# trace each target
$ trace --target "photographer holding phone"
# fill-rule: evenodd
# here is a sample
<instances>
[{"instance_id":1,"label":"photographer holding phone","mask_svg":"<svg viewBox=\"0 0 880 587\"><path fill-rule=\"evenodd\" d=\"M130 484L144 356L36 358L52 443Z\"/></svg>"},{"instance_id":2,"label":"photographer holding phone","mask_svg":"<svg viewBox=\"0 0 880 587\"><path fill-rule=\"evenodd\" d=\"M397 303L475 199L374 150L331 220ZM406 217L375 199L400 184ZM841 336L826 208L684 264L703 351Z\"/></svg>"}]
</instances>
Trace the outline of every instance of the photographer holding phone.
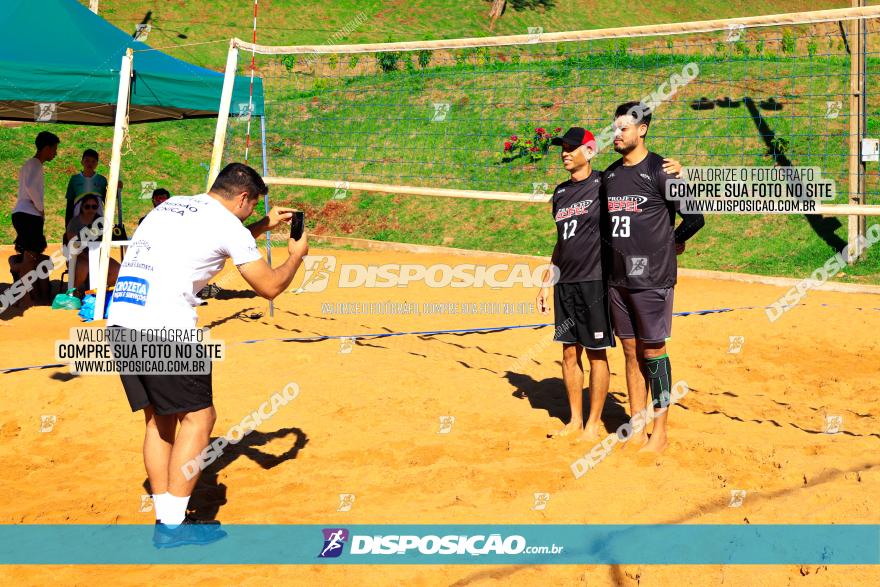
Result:
<instances>
[{"instance_id":1,"label":"photographer holding phone","mask_svg":"<svg viewBox=\"0 0 880 587\"><path fill-rule=\"evenodd\" d=\"M198 322L195 307L202 303L196 293L224 267L227 258L231 258L246 282L262 297L273 299L288 288L308 251L307 234L288 241L289 256L283 264L273 269L261 256L254 238L295 217L292 208L272 208L266 217L246 227L242 223L252 214L260 196L268 193L268 188L255 170L245 164L231 163L220 172L208 193L189 197L172 197L150 213L136 230L119 272L107 324L132 330L165 329L169 331L193 330ZM208 445L216 414L213 404L211 372L204 375L144 374L120 375L132 411L144 410L146 426L143 453L156 513L155 545L159 547L212 542L225 536L216 521L208 524L186 517L186 508L199 474L186 478L182 466L197 456Z\"/></svg>"}]
</instances>

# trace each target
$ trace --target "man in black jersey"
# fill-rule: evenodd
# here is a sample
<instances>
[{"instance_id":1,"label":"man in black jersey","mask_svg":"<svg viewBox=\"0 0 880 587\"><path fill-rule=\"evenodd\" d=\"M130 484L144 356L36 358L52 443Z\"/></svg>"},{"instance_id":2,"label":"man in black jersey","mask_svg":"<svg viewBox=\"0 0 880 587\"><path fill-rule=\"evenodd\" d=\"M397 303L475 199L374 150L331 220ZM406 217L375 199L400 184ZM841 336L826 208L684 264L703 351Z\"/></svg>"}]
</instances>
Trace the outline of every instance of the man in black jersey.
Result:
<instances>
[{"instance_id":1,"label":"man in black jersey","mask_svg":"<svg viewBox=\"0 0 880 587\"><path fill-rule=\"evenodd\" d=\"M553 139L553 145L562 145L562 165L571 174L570 178L556 187L552 199L552 211L557 230L557 242L550 261L559 271L559 279L553 291L556 328L554 340L563 344L563 377L571 409L571 418L568 424L553 436L560 437L582 432L585 439L600 438L601 414L608 390L610 373L605 349L615 346L611 325L602 267L601 229L603 212L600 198L601 174L592 170L590 161L596 153L595 137L583 128L572 127L561 137ZM584 371L581 357L585 348L590 366L590 409L585 429L582 414ZM536 304L543 315L549 313L550 288L546 286L539 293ZM544 283L548 283L546 273Z\"/></svg>"},{"instance_id":2,"label":"man in black jersey","mask_svg":"<svg viewBox=\"0 0 880 587\"><path fill-rule=\"evenodd\" d=\"M627 383L632 417L645 410L649 390L654 408L654 427L649 440L646 426L633 433L630 442L650 451L661 452L667 444L667 423L671 384L671 370L665 344L671 333L673 291L677 275L677 254L684 252L686 241L705 225L701 214L681 214L676 203L666 199L666 181L674 176L664 171L662 157L646 149L645 140L651 120L651 111L638 102L629 102L619 106L615 112L614 149L623 156L603 173L603 186L606 193L610 242L609 253L609 295L613 325L621 341L625 355ZM682 216L683 222L674 229L676 211Z\"/></svg>"},{"instance_id":3,"label":"man in black jersey","mask_svg":"<svg viewBox=\"0 0 880 587\"><path fill-rule=\"evenodd\" d=\"M609 238L601 189L601 172L592 170L591 161L596 152L596 142L591 132L574 126L562 136L554 139L553 144L562 146L562 163L572 177L555 188L552 200L552 212L557 230L557 242L550 262L559 270L559 278L554 288L555 340L563 343L563 375L571 410L571 421L553 436L566 436L583 430L583 440L599 440L602 432L601 415L607 394L610 374L605 348L615 347L607 298L607 257L603 242L607 245ZM581 357L583 348L587 350L587 356L590 363L590 408L586 427L583 423L582 408L584 373ZM543 315L549 313L550 288L546 286L539 293L536 304ZM677 161L668 160L665 164L670 172L677 173L682 168ZM549 272L544 275L543 283L548 283Z\"/></svg>"}]
</instances>

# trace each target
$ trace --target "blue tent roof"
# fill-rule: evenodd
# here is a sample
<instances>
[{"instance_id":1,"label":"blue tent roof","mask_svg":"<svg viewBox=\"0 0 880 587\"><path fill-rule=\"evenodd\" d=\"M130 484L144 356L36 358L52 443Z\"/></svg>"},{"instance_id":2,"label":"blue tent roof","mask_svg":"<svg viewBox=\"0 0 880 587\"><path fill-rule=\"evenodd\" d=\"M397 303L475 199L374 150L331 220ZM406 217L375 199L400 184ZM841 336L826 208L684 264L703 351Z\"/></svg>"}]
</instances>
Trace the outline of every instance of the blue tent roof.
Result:
<instances>
[{"instance_id":1,"label":"blue tent roof","mask_svg":"<svg viewBox=\"0 0 880 587\"><path fill-rule=\"evenodd\" d=\"M135 51L133 65L134 70L129 121L133 123L190 118L217 117L224 73L196 66L153 49L93 13L75 0L2 0L5 7L0 25L0 119L34 121L37 103L54 103L57 122L99 125L113 125L121 60L129 46ZM249 77L237 76L230 110L235 115L249 100ZM253 114L263 114L263 81L256 77L254 81Z\"/></svg>"}]
</instances>

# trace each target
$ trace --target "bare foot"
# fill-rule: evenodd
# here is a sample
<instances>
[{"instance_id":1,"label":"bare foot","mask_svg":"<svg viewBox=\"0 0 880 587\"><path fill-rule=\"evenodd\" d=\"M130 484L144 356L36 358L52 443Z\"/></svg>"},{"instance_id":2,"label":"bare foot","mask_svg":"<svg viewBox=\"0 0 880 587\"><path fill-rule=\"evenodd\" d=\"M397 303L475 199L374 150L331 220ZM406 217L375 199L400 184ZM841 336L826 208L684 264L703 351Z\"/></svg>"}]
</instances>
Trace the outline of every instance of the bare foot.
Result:
<instances>
[{"instance_id":1,"label":"bare foot","mask_svg":"<svg viewBox=\"0 0 880 587\"><path fill-rule=\"evenodd\" d=\"M598 424L587 424L582 434L579 439L579 441L586 442L599 442L603 437L607 435L607 432L602 424L596 423Z\"/></svg>"},{"instance_id":2,"label":"bare foot","mask_svg":"<svg viewBox=\"0 0 880 587\"><path fill-rule=\"evenodd\" d=\"M644 447L649 443L649 439L647 433L643 432L639 434L635 434L628 438L626 442L624 442L622 447L629 450L640 450Z\"/></svg>"},{"instance_id":3,"label":"bare foot","mask_svg":"<svg viewBox=\"0 0 880 587\"><path fill-rule=\"evenodd\" d=\"M639 452L643 452L662 453L667 446L667 439L665 435L661 437L661 436L653 433L647 443L641 448Z\"/></svg>"},{"instance_id":4,"label":"bare foot","mask_svg":"<svg viewBox=\"0 0 880 587\"><path fill-rule=\"evenodd\" d=\"M548 438L562 438L570 436L577 433L581 432L583 428L582 422L570 422L561 429L557 431L552 433L548 433Z\"/></svg>"}]
</instances>

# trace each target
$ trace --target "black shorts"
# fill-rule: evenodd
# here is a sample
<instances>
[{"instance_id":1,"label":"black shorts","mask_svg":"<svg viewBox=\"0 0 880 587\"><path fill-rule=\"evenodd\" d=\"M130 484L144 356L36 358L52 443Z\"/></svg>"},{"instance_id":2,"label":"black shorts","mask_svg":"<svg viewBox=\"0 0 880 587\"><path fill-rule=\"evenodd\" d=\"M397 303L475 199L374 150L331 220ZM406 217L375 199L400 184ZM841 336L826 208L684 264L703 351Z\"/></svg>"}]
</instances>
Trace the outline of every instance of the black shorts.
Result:
<instances>
[{"instance_id":1,"label":"black shorts","mask_svg":"<svg viewBox=\"0 0 880 587\"><path fill-rule=\"evenodd\" d=\"M600 280L574 283L557 283L554 287L554 308L556 329L554 335L554 341L570 344L580 343L584 348L595 350L603 349L615 346L614 336L609 315L608 299L604 282Z\"/></svg>"},{"instance_id":2,"label":"black shorts","mask_svg":"<svg viewBox=\"0 0 880 587\"><path fill-rule=\"evenodd\" d=\"M212 369L206 374L119 374L132 412L151 406L157 416L193 412L213 406ZM109 328L122 328L116 325ZM113 355L118 356L115 350ZM111 343L111 349L115 346Z\"/></svg>"},{"instance_id":3,"label":"black shorts","mask_svg":"<svg viewBox=\"0 0 880 587\"><path fill-rule=\"evenodd\" d=\"M157 415L166 415L193 412L209 407L213 405L212 382L212 374L150 375L120 375L121 380L132 411L134 412L150 406Z\"/></svg>"},{"instance_id":4,"label":"black shorts","mask_svg":"<svg viewBox=\"0 0 880 587\"><path fill-rule=\"evenodd\" d=\"M642 342L655 343L664 343L671 335L674 287L655 289L632 290L611 285L609 292L612 319L617 336L622 339L636 338Z\"/></svg>"},{"instance_id":5,"label":"black shorts","mask_svg":"<svg viewBox=\"0 0 880 587\"><path fill-rule=\"evenodd\" d=\"M21 212L16 212L11 215L12 223L17 235L14 244L15 250L20 253L29 252L36 254L42 254L47 247L47 243L44 233L44 217Z\"/></svg>"}]
</instances>

